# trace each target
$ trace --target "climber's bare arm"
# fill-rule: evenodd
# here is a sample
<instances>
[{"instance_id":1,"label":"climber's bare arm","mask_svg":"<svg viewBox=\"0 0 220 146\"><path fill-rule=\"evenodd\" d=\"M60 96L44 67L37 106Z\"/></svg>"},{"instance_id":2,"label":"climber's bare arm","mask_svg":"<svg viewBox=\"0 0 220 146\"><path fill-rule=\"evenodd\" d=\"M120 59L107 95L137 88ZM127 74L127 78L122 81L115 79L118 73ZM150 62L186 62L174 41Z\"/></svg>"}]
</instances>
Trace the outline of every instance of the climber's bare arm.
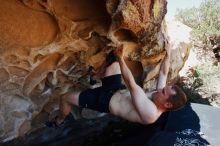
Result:
<instances>
[{"instance_id":1,"label":"climber's bare arm","mask_svg":"<svg viewBox=\"0 0 220 146\"><path fill-rule=\"evenodd\" d=\"M165 87L166 86L167 78L169 70L170 64L170 57L171 49L169 41L169 39L165 41L165 49L167 53L163 61L162 62L159 74L158 82L157 83L157 87L155 88L160 89L161 89Z\"/></svg>"},{"instance_id":2,"label":"climber's bare arm","mask_svg":"<svg viewBox=\"0 0 220 146\"><path fill-rule=\"evenodd\" d=\"M126 64L124 59L123 56L123 46L120 46L120 47L116 49L115 54L117 55L119 62L122 74L122 76L129 91L130 92L132 101L135 108L142 122L143 123L147 124L155 122L158 117L157 114L157 108L153 102L148 98L142 88L136 84L135 80L130 70Z\"/></svg>"},{"instance_id":3,"label":"climber's bare arm","mask_svg":"<svg viewBox=\"0 0 220 146\"><path fill-rule=\"evenodd\" d=\"M120 67L122 74L123 80L124 78L125 84L126 84L128 89L131 89L132 87L137 85L133 76L130 70L125 62L124 58L122 57L124 56L123 53L123 46L118 47L115 51L116 52L114 52L118 59Z\"/></svg>"}]
</instances>

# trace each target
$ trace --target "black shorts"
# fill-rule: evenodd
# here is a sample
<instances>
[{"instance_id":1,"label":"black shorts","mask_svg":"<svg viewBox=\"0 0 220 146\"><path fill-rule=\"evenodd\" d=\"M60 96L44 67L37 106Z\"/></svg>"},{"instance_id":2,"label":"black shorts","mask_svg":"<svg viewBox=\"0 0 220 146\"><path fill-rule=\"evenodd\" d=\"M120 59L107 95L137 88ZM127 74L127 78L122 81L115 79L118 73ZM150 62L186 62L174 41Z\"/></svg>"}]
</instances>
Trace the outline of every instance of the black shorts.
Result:
<instances>
[{"instance_id":1,"label":"black shorts","mask_svg":"<svg viewBox=\"0 0 220 146\"><path fill-rule=\"evenodd\" d=\"M79 106L83 108L88 108L101 112L109 112L109 103L111 98L116 91L121 89L125 89L125 87L121 82L121 74L115 74L117 75L108 76L103 78L102 81L102 86L94 89L88 89L84 91L81 92L79 96Z\"/></svg>"}]
</instances>

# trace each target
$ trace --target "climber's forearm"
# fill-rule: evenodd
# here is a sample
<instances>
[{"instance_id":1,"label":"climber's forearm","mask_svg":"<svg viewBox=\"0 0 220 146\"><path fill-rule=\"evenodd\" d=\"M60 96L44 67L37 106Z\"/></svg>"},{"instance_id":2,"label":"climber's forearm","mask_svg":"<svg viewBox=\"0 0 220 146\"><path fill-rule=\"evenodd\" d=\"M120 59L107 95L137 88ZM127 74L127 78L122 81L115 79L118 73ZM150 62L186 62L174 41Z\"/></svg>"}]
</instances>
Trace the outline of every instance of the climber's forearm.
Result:
<instances>
[{"instance_id":1,"label":"climber's forearm","mask_svg":"<svg viewBox=\"0 0 220 146\"><path fill-rule=\"evenodd\" d=\"M170 53L167 53L167 55L162 62L161 67L159 72L159 76L157 84L157 89L161 89L166 86L167 80L168 75L170 66Z\"/></svg>"},{"instance_id":2,"label":"climber's forearm","mask_svg":"<svg viewBox=\"0 0 220 146\"><path fill-rule=\"evenodd\" d=\"M129 89L130 89L135 85L136 85L135 79L134 78L130 70L125 62L126 61L122 58L124 57L121 57L117 60L119 60L120 68L121 68L122 76L124 80L126 85L128 88Z\"/></svg>"}]
</instances>

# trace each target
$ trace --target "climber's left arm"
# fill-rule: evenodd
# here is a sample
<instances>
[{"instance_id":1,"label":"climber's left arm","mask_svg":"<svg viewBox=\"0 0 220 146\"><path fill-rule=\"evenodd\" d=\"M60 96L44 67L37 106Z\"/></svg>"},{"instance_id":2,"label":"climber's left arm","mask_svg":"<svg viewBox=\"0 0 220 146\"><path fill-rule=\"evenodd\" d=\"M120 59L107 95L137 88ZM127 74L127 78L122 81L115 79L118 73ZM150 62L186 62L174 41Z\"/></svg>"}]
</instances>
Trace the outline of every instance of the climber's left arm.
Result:
<instances>
[{"instance_id":1,"label":"climber's left arm","mask_svg":"<svg viewBox=\"0 0 220 146\"><path fill-rule=\"evenodd\" d=\"M171 47L169 42L169 38L168 40L165 40L165 45L166 55L163 61L162 62L159 73L159 79L158 77L157 87L155 88L160 89L161 89L165 87L166 86L167 78L170 66L170 61Z\"/></svg>"}]
</instances>

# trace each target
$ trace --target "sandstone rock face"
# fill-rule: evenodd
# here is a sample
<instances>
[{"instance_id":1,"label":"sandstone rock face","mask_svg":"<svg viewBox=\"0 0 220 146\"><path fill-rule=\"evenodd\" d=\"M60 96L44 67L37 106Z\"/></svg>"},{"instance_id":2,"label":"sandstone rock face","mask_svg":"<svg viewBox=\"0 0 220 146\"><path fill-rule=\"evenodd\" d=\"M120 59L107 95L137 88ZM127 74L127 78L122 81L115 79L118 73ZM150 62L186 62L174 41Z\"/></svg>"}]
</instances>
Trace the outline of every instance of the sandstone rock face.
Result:
<instances>
[{"instance_id":1,"label":"sandstone rock face","mask_svg":"<svg viewBox=\"0 0 220 146\"><path fill-rule=\"evenodd\" d=\"M25 133L36 128L48 115L57 109L60 95L68 91L74 91L84 89L90 87L87 72L89 66L92 65L98 69L104 61L107 54L119 44L123 44L126 48L126 60L137 82L147 91L155 87L161 61L165 56L164 45L164 41L167 37L166 26L164 22L164 17L166 13L166 0L160 0L91 0L12 0L8 1L4 0L0 0L0 60L0 141L6 141ZM175 45L174 49L179 48L173 54L171 70L169 78L172 82L177 76L187 57L186 41L179 41Z\"/></svg>"}]
</instances>

